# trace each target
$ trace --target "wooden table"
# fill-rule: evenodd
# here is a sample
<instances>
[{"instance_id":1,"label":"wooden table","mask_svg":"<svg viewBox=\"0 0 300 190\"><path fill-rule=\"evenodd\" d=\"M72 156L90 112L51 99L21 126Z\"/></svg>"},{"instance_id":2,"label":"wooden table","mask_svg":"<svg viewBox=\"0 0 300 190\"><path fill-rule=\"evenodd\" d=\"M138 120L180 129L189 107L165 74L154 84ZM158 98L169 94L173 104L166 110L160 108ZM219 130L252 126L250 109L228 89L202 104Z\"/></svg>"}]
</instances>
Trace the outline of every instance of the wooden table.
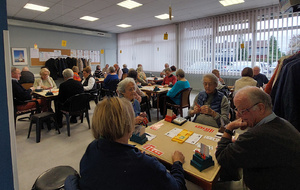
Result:
<instances>
[{"instance_id":1,"label":"wooden table","mask_svg":"<svg viewBox=\"0 0 300 190\"><path fill-rule=\"evenodd\" d=\"M96 83L104 83L104 79L106 78L97 78Z\"/></svg>"},{"instance_id":2,"label":"wooden table","mask_svg":"<svg viewBox=\"0 0 300 190\"><path fill-rule=\"evenodd\" d=\"M155 80L155 77L151 77L147 77L146 80L149 82L154 82L152 81L156 82L163 81L163 78L159 77L157 77L156 76L157 80Z\"/></svg>"},{"instance_id":3,"label":"wooden table","mask_svg":"<svg viewBox=\"0 0 300 190\"><path fill-rule=\"evenodd\" d=\"M45 99L46 103L47 101L47 106L50 110L51 106L51 101L53 100L55 101L57 99L59 91L59 89L53 89L50 91L54 94L52 95L46 95L46 93L50 90L44 90L40 92L33 91L33 93L42 99Z\"/></svg>"},{"instance_id":4,"label":"wooden table","mask_svg":"<svg viewBox=\"0 0 300 190\"><path fill-rule=\"evenodd\" d=\"M48 99L54 99L58 96L59 90L60 89L54 89L50 91L54 94L52 95L46 95L46 93L50 90L44 90L40 92L33 91L33 93L39 96L40 97Z\"/></svg>"},{"instance_id":5,"label":"wooden table","mask_svg":"<svg viewBox=\"0 0 300 190\"><path fill-rule=\"evenodd\" d=\"M146 130L146 134L147 133L153 134L157 136L152 140L147 142L143 145L138 144L134 142L129 141L130 144L135 145L138 149L142 150L151 155L155 157L161 162L168 168L170 168L172 164L172 155L175 150L179 150L184 154L185 158L185 163L183 164L183 168L185 171L185 178L200 186L204 189L212 189L212 185L218 178L220 167L215 157L217 142L210 140L204 138L204 136L210 136L214 137L219 129L212 127L192 122L187 122L181 126L162 120L157 123L164 123L158 130L152 130L150 125ZM214 161L215 165L210 167L206 169L201 172L192 166L190 162L194 153L194 149L197 149L196 145L190 144L185 142L182 144L172 141L170 136L169 137L164 134L175 128L186 129L194 132L195 133L203 135L200 139L196 144L200 142L213 147L213 149L209 151ZM158 150L164 153L159 156L149 151L142 148L145 145L154 145L157 150ZM200 126L213 131L214 132L209 132L194 126Z\"/></svg>"},{"instance_id":6,"label":"wooden table","mask_svg":"<svg viewBox=\"0 0 300 190\"><path fill-rule=\"evenodd\" d=\"M143 91L149 95L147 96L151 96L151 94L156 94L157 96L157 120L159 120L159 96L164 93L166 93L171 89L170 87L158 86L157 87L161 90L157 91L153 91L155 87L156 86L144 86L140 89ZM154 100L153 101L154 103Z\"/></svg>"}]
</instances>

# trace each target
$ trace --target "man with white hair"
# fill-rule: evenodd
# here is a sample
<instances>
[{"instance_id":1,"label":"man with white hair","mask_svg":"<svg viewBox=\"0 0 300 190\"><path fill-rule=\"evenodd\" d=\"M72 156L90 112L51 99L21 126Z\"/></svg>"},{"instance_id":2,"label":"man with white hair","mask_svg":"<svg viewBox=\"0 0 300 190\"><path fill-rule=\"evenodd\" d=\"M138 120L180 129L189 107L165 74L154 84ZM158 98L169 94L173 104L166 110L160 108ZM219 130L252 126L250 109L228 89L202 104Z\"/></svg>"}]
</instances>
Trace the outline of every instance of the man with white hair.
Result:
<instances>
[{"instance_id":1,"label":"man with white hair","mask_svg":"<svg viewBox=\"0 0 300 190\"><path fill-rule=\"evenodd\" d=\"M62 72L65 81L64 82L60 84L58 97L57 100L55 108L56 108L57 118L57 122L59 127L62 127L62 114L60 111L61 107L62 109L62 104L69 98L77 94L83 93L84 92L82 84L78 81L74 80L73 77L74 74L72 70L70 69L66 69ZM75 119L71 117L71 121L73 120L75 121L76 117ZM64 106L68 107L67 105Z\"/></svg>"},{"instance_id":2,"label":"man with white hair","mask_svg":"<svg viewBox=\"0 0 300 190\"><path fill-rule=\"evenodd\" d=\"M218 147L216 151L216 157L219 163L222 167L232 171L238 168L242 168L244 181L245 185L251 189L299 189L300 163L300 134L294 126L286 120L275 115L272 111L271 97L259 88L247 86L241 89L237 92L234 98L234 103L236 107L236 112L239 119L228 124L222 137L218 143ZM243 130L248 127L250 129L238 137L236 141L232 140L233 131L239 128Z\"/></svg>"},{"instance_id":3,"label":"man with white hair","mask_svg":"<svg viewBox=\"0 0 300 190\"><path fill-rule=\"evenodd\" d=\"M253 78L257 81L258 87L262 87L269 82L268 77L267 79L266 75L260 73L260 67L256 66L254 67L253 68Z\"/></svg>"}]
</instances>

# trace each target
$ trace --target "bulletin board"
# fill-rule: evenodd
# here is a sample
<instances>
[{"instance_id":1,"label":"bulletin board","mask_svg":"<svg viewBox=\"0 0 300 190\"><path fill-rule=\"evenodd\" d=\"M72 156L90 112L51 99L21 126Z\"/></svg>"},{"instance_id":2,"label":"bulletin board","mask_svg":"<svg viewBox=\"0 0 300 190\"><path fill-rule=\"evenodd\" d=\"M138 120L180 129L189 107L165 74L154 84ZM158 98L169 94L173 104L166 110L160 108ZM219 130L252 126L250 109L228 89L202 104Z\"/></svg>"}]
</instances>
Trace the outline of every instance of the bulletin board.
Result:
<instances>
[{"instance_id":1,"label":"bulletin board","mask_svg":"<svg viewBox=\"0 0 300 190\"><path fill-rule=\"evenodd\" d=\"M91 64L96 65L100 64L101 56L104 56L104 51L103 53L99 51L87 50L79 50L71 49L73 50L67 49L54 49L44 48L40 48L35 51L37 51L34 57L31 56L30 61L31 59L31 66L44 66L46 61L45 59L41 59L42 52L52 52L54 53L58 51L60 52L61 56L73 57L78 58L83 58L90 59L92 60ZM31 50L33 50L32 47Z\"/></svg>"},{"instance_id":2,"label":"bulletin board","mask_svg":"<svg viewBox=\"0 0 300 190\"><path fill-rule=\"evenodd\" d=\"M70 56L71 54L71 50L69 49L53 49L43 48L39 48L39 52L54 52L56 50L60 50L62 55L65 55ZM30 59L31 61L31 66L43 66L45 65L45 61L40 61L40 59L38 58L32 58Z\"/></svg>"}]
</instances>

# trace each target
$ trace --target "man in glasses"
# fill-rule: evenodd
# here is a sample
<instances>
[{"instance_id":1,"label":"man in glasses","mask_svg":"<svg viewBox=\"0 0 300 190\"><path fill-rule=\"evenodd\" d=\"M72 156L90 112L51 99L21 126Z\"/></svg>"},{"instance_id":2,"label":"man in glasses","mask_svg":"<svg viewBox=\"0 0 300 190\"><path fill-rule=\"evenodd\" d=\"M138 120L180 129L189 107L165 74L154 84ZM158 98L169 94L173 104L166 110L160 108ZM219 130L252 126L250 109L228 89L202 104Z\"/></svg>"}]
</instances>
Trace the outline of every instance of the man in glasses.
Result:
<instances>
[{"instance_id":1,"label":"man in glasses","mask_svg":"<svg viewBox=\"0 0 300 190\"><path fill-rule=\"evenodd\" d=\"M236 113L241 118L228 124L222 137L218 143L218 147L216 151L216 157L220 165L224 168L235 171L238 167L243 169L243 176L245 185L251 189L296 189L300 187L298 182L300 174L300 134L292 124L282 118L275 115L272 111L271 97L257 87L244 87L237 92L234 98L234 103L236 107ZM248 131L242 134L234 142L232 139L233 131L239 128L244 129L249 127Z\"/></svg>"}]
</instances>

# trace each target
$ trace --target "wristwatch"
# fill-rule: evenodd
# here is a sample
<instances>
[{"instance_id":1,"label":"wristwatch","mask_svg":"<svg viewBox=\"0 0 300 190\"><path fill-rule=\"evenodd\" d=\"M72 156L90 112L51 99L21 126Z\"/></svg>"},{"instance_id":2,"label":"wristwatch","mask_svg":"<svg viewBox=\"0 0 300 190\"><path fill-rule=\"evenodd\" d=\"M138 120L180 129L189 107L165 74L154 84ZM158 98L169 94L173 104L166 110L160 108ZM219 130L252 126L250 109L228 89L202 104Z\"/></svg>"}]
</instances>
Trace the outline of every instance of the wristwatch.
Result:
<instances>
[{"instance_id":1,"label":"wristwatch","mask_svg":"<svg viewBox=\"0 0 300 190\"><path fill-rule=\"evenodd\" d=\"M232 136L234 135L233 131L229 130L230 129L225 129L225 131L223 132L225 132Z\"/></svg>"}]
</instances>

